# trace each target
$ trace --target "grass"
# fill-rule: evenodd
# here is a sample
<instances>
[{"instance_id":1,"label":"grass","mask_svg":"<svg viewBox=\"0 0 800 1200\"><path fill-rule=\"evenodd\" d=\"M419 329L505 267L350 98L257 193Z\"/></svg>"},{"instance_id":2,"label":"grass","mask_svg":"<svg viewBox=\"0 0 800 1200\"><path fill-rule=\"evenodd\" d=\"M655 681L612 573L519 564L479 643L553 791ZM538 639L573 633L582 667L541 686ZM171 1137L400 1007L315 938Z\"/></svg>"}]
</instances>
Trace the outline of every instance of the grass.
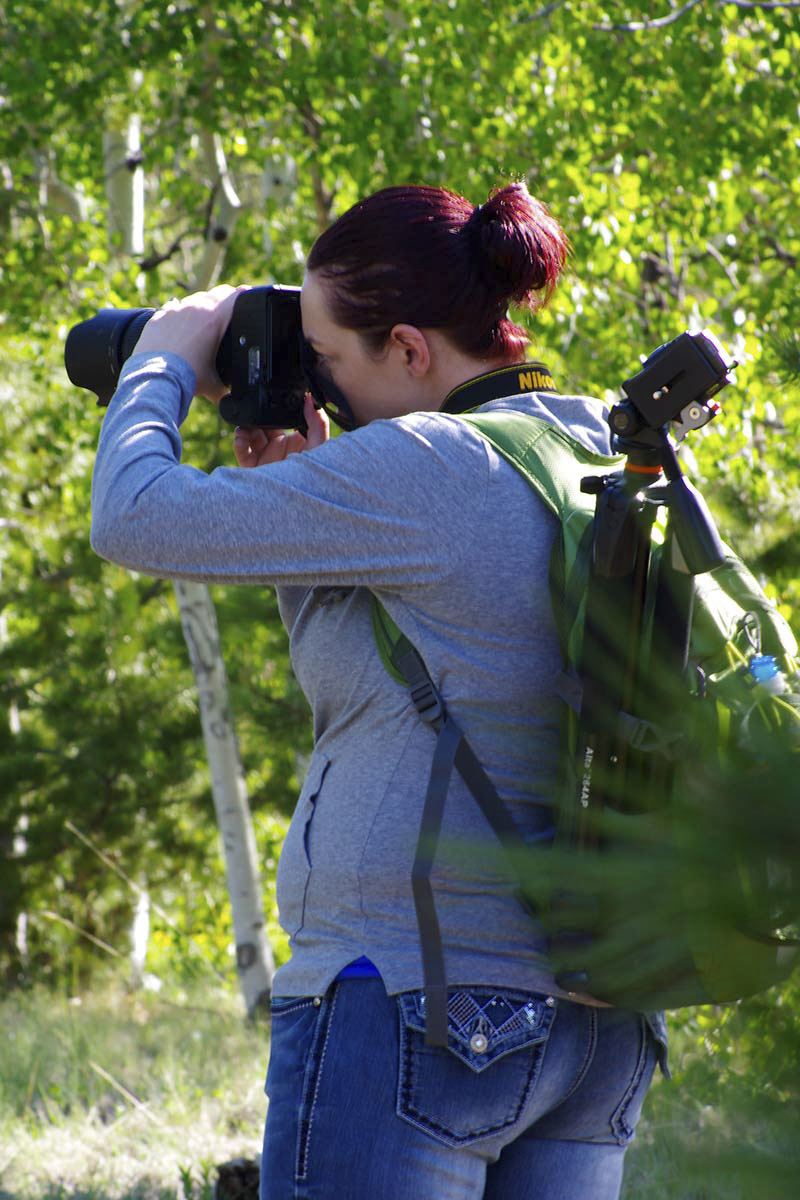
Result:
<instances>
[{"instance_id":1,"label":"grass","mask_svg":"<svg viewBox=\"0 0 800 1200\"><path fill-rule=\"evenodd\" d=\"M267 1052L266 1032L245 1022L238 997L219 988L131 993L113 980L83 997L58 997L40 990L12 994L0 1006L0 1197L23 1200L205 1200L211 1196L216 1165L238 1157L254 1158L260 1147L266 1104L263 1089Z\"/></svg>"},{"instance_id":2,"label":"grass","mask_svg":"<svg viewBox=\"0 0 800 1200\"><path fill-rule=\"evenodd\" d=\"M800 1193L800 1147L797 1100L800 1081L800 1065L796 1052L796 1035L779 1034L770 1047L770 1028L776 1029L776 1009L751 1007L688 1010L670 1022L672 1080L656 1078L646 1101L643 1116L627 1158L622 1200L795 1200ZM787 1003L787 1020L794 1024L795 1005ZM778 1053L785 1069L776 1071L773 1053Z\"/></svg>"},{"instance_id":3,"label":"grass","mask_svg":"<svg viewBox=\"0 0 800 1200\"><path fill-rule=\"evenodd\" d=\"M259 1151L266 1105L262 1087L267 1055L267 1030L247 1024L236 992L205 984L133 992L111 978L79 998L36 989L11 993L0 1005L0 1200L212 1200L217 1165L238 1158L254 1159ZM702 1014L675 1025L672 1054L674 1080L655 1079L627 1163L622 1200L793 1200L800 1192L800 1146L797 1103L800 1055L796 1042L784 1034L769 1045L781 1008L723 1016ZM796 1028L794 999L783 1004L785 1029Z\"/></svg>"}]
</instances>

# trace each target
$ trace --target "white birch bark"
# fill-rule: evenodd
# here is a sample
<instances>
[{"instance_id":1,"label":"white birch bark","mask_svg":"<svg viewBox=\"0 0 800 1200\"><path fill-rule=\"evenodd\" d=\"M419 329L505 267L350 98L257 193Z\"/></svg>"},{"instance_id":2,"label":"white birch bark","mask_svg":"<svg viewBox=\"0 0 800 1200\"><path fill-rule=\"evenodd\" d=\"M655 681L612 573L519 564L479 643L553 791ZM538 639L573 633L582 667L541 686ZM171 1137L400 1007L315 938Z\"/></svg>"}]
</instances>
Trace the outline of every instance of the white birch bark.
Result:
<instances>
[{"instance_id":1,"label":"white birch bark","mask_svg":"<svg viewBox=\"0 0 800 1200\"><path fill-rule=\"evenodd\" d=\"M141 256L144 252L144 175L141 160L140 119L133 114L122 129L106 129L103 139L105 182L107 203L109 243L112 249L131 256Z\"/></svg>"},{"instance_id":2,"label":"white birch bark","mask_svg":"<svg viewBox=\"0 0 800 1200\"><path fill-rule=\"evenodd\" d=\"M252 1016L269 1000L275 964L267 937L256 844L246 787L228 696L227 679L219 642L214 605L206 584L176 581L175 590L198 693L215 809L222 839L234 929L237 972L247 1011ZM219 135L205 131L200 135L206 164L215 194L207 229L205 249L193 281L194 289L208 289L216 283L241 205L236 192Z\"/></svg>"},{"instance_id":3,"label":"white birch bark","mask_svg":"<svg viewBox=\"0 0 800 1200\"><path fill-rule=\"evenodd\" d=\"M28 931L28 913L24 911L17 914L15 937L15 944L21 968L26 971L29 964L29 956L27 935ZM15 826L12 844L12 856L21 858L27 853L28 847L26 834L29 822L27 814L21 813ZM18 737L21 731L21 724L18 707L13 695L9 703L8 715L9 731L12 737ZM5 649L8 639L7 615L0 611L0 651ZM0 585L2 582L2 562L0 562ZM0 520L0 530L5 523Z\"/></svg>"},{"instance_id":4,"label":"white birch bark","mask_svg":"<svg viewBox=\"0 0 800 1200\"><path fill-rule=\"evenodd\" d=\"M144 985L146 976L146 960L151 928L150 921L150 912L151 908L149 894L143 883L137 890L137 897L131 929L130 939L131 943L130 954L131 982L132 987L139 988Z\"/></svg>"},{"instance_id":5,"label":"white birch bark","mask_svg":"<svg viewBox=\"0 0 800 1200\"><path fill-rule=\"evenodd\" d=\"M218 282L228 244L241 206L227 163L220 136L205 129L200 135L206 165L214 190L214 202L209 216L203 255L195 276L194 290L207 290Z\"/></svg>"},{"instance_id":6,"label":"white birch bark","mask_svg":"<svg viewBox=\"0 0 800 1200\"><path fill-rule=\"evenodd\" d=\"M43 211L51 210L65 214L76 223L87 221L89 214L89 203L81 184L73 187L65 183L57 174L52 151L42 152L34 152L32 157L39 184L39 205ZM0 168L0 173L9 188L14 186L10 171Z\"/></svg>"},{"instance_id":7,"label":"white birch bark","mask_svg":"<svg viewBox=\"0 0 800 1200\"><path fill-rule=\"evenodd\" d=\"M208 588L201 584L177 581L174 586L180 608L182 625L197 686L202 726L209 765L214 803L224 851L236 946L236 962L240 985L248 1014L252 1015L265 1006L270 994L274 965L267 936L255 838L229 700L226 672L221 652L214 606Z\"/></svg>"}]
</instances>

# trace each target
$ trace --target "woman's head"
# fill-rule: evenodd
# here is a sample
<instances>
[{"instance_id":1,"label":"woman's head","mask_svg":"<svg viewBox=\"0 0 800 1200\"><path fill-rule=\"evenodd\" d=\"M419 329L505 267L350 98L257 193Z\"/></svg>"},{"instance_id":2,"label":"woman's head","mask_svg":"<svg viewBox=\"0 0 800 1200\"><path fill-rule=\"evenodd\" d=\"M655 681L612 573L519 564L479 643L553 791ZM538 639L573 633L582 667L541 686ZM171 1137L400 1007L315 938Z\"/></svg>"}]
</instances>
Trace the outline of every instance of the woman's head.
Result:
<instances>
[{"instance_id":1,"label":"woman's head","mask_svg":"<svg viewBox=\"0 0 800 1200\"><path fill-rule=\"evenodd\" d=\"M316 379L327 377L346 399L356 424L413 411L438 409L452 388L490 368L522 361L528 338L524 330L510 321L506 312L510 301L534 307L546 301L563 268L567 252L566 236L544 205L532 198L523 184L515 184L496 191L483 206L474 207L462 197L440 188L408 186L385 189L356 204L319 237L309 256L301 300L305 336L320 359Z\"/></svg>"},{"instance_id":2,"label":"woman's head","mask_svg":"<svg viewBox=\"0 0 800 1200\"><path fill-rule=\"evenodd\" d=\"M462 197L441 188L410 186L387 188L356 204L319 237L309 255L307 268L322 284L335 323L358 332L369 350L380 352L398 323L438 331L463 355L487 361L512 362L520 360L528 340L524 330L507 319L509 302L535 308L547 301L563 268L568 248L564 232L543 204L532 197L522 182L495 191L484 205L475 207Z\"/></svg>"}]
</instances>

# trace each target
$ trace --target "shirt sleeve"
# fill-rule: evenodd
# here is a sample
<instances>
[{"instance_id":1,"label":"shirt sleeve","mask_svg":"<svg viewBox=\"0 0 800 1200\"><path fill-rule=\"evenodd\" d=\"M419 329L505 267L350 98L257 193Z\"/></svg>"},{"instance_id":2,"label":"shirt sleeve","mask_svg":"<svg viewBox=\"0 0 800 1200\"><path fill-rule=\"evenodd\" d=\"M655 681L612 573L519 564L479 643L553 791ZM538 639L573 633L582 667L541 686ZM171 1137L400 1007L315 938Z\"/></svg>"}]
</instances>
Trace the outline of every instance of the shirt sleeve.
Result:
<instances>
[{"instance_id":1,"label":"shirt sleeve","mask_svg":"<svg viewBox=\"0 0 800 1200\"><path fill-rule=\"evenodd\" d=\"M221 467L207 473L182 463L180 425L188 411L195 382L190 367L175 355L142 354L127 360L103 422L92 485L92 546L99 555L124 566L153 576L217 582L312 586L369 586L401 589L435 583L455 568L478 540L489 480L489 461L482 439L453 417L420 413L393 420L380 420L281 462L258 468Z\"/></svg>"}]
</instances>

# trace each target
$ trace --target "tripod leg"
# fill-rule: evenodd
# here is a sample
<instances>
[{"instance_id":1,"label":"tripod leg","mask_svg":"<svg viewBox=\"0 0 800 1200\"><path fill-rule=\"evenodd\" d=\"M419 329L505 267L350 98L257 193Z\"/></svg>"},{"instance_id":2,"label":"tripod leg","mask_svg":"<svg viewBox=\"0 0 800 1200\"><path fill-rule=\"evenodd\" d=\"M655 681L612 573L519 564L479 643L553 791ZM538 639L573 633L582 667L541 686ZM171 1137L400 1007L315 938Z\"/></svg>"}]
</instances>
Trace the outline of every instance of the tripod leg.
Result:
<instances>
[{"instance_id":1,"label":"tripod leg","mask_svg":"<svg viewBox=\"0 0 800 1200\"><path fill-rule=\"evenodd\" d=\"M646 609L650 556L650 535L654 512L649 509L635 508L631 495L618 544L624 543L624 555L617 553L613 562L595 559L589 578L584 636L579 672L584 687L580 723L582 743L578 748L578 760L583 766L577 809L575 839L578 845L597 845L594 815L605 807L624 808L629 807L627 769L628 747L619 730L619 712L631 712L636 688L643 615ZM598 536L602 537L603 510L598 505Z\"/></svg>"}]
</instances>

